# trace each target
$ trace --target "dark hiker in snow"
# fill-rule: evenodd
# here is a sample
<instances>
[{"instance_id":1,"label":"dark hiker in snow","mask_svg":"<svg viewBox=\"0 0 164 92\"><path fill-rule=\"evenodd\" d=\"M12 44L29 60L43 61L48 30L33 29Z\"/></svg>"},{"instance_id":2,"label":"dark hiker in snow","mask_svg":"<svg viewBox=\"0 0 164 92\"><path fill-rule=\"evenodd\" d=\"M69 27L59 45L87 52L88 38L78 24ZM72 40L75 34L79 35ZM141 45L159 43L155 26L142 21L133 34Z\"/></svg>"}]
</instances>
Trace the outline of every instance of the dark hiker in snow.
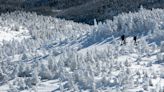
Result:
<instances>
[{"instance_id":1,"label":"dark hiker in snow","mask_svg":"<svg viewBox=\"0 0 164 92\"><path fill-rule=\"evenodd\" d=\"M135 35L133 39L134 40L134 44L137 45L137 37Z\"/></svg>"},{"instance_id":2,"label":"dark hiker in snow","mask_svg":"<svg viewBox=\"0 0 164 92\"><path fill-rule=\"evenodd\" d=\"M122 42L121 40L121 45L126 44L126 42L125 35L122 35L121 38Z\"/></svg>"}]
</instances>

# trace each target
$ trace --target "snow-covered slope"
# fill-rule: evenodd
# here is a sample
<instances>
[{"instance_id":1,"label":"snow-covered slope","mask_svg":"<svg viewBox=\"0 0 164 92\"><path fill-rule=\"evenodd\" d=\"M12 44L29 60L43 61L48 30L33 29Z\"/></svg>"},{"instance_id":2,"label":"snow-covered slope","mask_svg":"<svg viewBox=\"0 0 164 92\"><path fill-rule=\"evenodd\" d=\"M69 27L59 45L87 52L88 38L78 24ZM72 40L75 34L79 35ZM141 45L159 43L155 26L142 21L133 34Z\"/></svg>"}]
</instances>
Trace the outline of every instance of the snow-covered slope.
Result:
<instances>
[{"instance_id":1,"label":"snow-covered slope","mask_svg":"<svg viewBox=\"0 0 164 92\"><path fill-rule=\"evenodd\" d=\"M17 12L2 14L0 17L0 24L1 28L5 28L0 32L7 32L13 36L10 40L4 39L0 48L0 85L0 92L71 92L164 92L164 36L164 10L159 9L147 10L141 8L140 12L119 15L114 18L114 20L108 20L104 23L97 23L93 26L75 23L71 21L60 20L52 17L39 16L34 13ZM123 33L127 36L126 45L120 45L120 37ZM134 44L133 39L134 34L137 36L137 45ZM4 31L7 26L8 31ZM20 34L17 36L12 34ZM13 27L9 24L15 25ZM11 32L15 29L14 33Z\"/></svg>"}]
</instances>

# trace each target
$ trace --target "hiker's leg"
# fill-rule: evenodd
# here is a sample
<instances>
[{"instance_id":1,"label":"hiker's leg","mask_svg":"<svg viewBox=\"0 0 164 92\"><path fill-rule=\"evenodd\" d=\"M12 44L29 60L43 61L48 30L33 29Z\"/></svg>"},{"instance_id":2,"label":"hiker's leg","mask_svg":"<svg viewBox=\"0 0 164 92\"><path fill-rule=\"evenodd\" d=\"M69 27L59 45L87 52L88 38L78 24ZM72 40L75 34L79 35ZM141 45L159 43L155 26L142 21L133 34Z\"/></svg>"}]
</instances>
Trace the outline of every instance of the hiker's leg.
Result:
<instances>
[{"instance_id":1,"label":"hiker's leg","mask_svg":"<svg viewBox=\"0 0 164 92\"><path fill-rule=\"evenodd\" d=\"M125 39L123 43L126 45L126 42Z\"/></svg>"},{"instance_id":2,"label":"hiker's leg","mask_svg":"<svg viewBox=\"0 0 164 92\"><path fill-rule=\"evenodd\" d=\"M123 45L123 41L121 41L121 45Z\"/></svg>"},{"instance_id":3,"label":"hiker's leg","mask_svg":"<svg viewBox=\"0 0 164 92\"><path fill-rule=\"evenodd\" d=\"M134 45L137 45L137 41L135 39L134 41Z\"/></svg>"}]
</instances>

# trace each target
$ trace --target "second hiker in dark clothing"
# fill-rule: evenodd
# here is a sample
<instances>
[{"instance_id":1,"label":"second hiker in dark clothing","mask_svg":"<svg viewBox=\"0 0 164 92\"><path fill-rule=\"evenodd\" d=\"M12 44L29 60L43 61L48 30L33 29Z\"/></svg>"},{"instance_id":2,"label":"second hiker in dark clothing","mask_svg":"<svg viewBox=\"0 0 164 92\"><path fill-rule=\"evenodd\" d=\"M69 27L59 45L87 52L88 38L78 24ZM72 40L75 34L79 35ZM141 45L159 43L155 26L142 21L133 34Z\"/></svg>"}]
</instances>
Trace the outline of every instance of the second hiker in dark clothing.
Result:
<instances>
[{"instance_id":1,"label":"second hiker in dark clothing","mask_svg":"<svg viewBox=\"0 0 164 92\"><path fill-rule=\"evenodd\" d=\"M137 43L137 37L135 36L133 38L135 46Z\"/></svg>"},{"instance_id":2,"label":"second hiker in dark clothing","mask_svg":"<svg viewBox=\"0 0 164 92\"><path fill-rule=\"evenodd\" d=\"M126 42L125 35L122 35L121 37L122 43L121 41L121 45L126 44Z\"/></svg>"}]
</instances>

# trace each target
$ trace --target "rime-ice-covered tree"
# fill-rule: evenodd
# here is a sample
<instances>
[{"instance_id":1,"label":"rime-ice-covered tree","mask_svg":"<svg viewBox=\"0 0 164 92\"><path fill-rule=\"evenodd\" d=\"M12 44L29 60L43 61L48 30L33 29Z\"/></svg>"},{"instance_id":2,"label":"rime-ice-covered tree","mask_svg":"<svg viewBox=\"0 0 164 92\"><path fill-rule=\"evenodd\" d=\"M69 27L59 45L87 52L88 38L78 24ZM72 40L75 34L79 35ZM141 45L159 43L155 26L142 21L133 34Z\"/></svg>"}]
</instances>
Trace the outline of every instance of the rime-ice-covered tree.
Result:
<instances>
[{"instance_id":1,"label":"rime-ice-covered tree","mask_svg":"<svg viewBox=\"0 0 164 92\"><path fill-rule=\"evenodd\" d=\"M40 68L39 75L41 78L42 79L52 79L52 75L50 70L48 69L47 65L41 64Z\"/></svg>"},{"instance_id":2,"label":"rime-ice-covered tree","mask_svg":"<svg viewBox=\"0 0 164 92\"><path fill-rule=\"evenodd\" d=\"M34 85L38 85L40 82L40 77L37 69L34 69L33 73L32 74L32 84Z\"/></svg>"},{"instance_id":3,"label":"rime-ice-covered tree","mask_svg":"<svg viewBox=\"0 0 164 92\"><path fill-rule=\"evenodd\" d=\"M163 52L164 52L164 42L162 40L160 47L160 51Z\"/></svg>"}]
</instances>

